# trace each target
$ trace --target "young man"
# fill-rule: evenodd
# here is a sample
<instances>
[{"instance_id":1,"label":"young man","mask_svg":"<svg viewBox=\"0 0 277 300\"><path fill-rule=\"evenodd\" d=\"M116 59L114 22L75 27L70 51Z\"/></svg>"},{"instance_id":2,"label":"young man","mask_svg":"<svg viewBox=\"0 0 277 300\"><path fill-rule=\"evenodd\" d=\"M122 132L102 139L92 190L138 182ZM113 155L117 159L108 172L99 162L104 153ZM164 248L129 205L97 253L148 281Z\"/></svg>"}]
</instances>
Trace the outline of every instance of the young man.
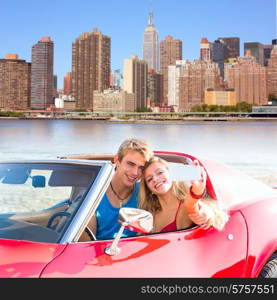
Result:
<instances>
[{"instance_id":1,"label":"young man","mask_svg":"<svg viewBox=\"0 0 277 300\"><path fill-rule=\"evenodd\" d=\"M143 168L145 163L149 160L153 153L148 144L144 140L131 138L124 141L120 146L114 160L116 166L114 174L110 184L97 209L95 214L90 221L88 225L89 229L93 232L97 239L103 240L104 239L111 239L115 237L120 228L120 225L118 221L119 211L120 207L131 207L138 208L137 198L139 185L137 181L141 178ZM129 230L125 229L122 236L134 236L136 233ZM84 234L80 239L84 241Z\"/></svg>"}]
</instances>

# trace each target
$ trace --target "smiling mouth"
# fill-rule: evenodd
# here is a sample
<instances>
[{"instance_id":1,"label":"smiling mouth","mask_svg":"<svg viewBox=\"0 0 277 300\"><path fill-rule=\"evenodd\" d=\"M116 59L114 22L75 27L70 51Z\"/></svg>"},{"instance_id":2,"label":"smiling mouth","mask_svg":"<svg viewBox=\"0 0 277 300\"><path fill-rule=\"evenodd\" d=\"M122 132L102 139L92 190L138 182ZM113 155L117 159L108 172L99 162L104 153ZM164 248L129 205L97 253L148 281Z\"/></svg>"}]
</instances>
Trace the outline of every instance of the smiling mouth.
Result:
<instances>
[{"instance_id":1,"label":"smiling mouth","mask_svg":"<svg viewBox=\"0 0 277 300\"><path fill-rule=\"evenodd\" d=\"M155 185L155 189L157 189L161 188L164 184L164 182L160 182Z\"/></svg>"},{"instance_id":2,"label":"smiling mouth","mask_svg":"<svg viewBox=\"0 0 277 300\"><path fill-rule=\"evenodd\" d=\"M131 182L135 182L137 180L137 176L135 177L133 177L126 175L128 181Z\"/></svg>"}]
</instances>

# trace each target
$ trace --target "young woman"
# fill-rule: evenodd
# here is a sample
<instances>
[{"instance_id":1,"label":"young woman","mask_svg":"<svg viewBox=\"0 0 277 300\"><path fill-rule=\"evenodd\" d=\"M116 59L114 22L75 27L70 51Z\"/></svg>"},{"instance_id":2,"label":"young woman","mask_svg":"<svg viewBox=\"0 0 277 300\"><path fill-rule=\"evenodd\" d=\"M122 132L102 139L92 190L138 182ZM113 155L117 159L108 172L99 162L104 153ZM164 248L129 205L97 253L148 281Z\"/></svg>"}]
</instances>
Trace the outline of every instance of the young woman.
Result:
<instances>
[{"instance_id":1,"label":"young woman","mask_svg":"<svg viewBox=\"0 0 277 300\"><path fill-rule=\"evenodd\" d=\"M216 201L207 197L201 199L206 190L206 173L203 169L200 180L188 182L171 182L169 174L169 164L164 160L157 157L152 157L145 165L141 180L139 192L139 204L140 208L150 211L153 215L154 219L154 223L153 232L161 232L172 231L191 227L195 224L208 228L212 226L221 231L228 219L228 215L223 210L219 208ZM198 161L194 161L195 166L199 165Z\"/></svg>"}]
</instances>

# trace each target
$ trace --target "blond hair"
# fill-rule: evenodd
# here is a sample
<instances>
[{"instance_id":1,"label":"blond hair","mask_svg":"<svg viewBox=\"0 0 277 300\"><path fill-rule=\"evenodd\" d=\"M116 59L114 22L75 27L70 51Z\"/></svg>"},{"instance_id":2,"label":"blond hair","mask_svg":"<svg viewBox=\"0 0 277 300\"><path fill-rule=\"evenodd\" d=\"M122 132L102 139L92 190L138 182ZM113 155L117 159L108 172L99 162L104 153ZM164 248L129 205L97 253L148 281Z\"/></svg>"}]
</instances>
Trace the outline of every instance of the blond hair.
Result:
<instances>
[{"instance_id":1,"label":"blond hair","mask_svg":"<svg viewBox=\"0 0 277 300\"><path fill-rule=\"evenodd\" d=\"M157 196L151 192L146 183L145 176L145 172L148 167L154 163L160 163L164 165L169 170L169 166L168 162L163 159L154 156L149 159L145 164L140 184L139 191L139 208L149 211L153 214L162 209ZM206 223L208 227L212 226L218 230L222 230L229 218L228 214L218 205L218 201L209 197L210 196L205 195L205 198L198 201L199 206L200 210L207 210L210 212L210 216ZM172 190L174 194L178 200L184 202L189 191L189 184L183 181L172 181Z\"/></svg>"},{"instance_id":2,"label":"blond hair","mask_svg":"<svg viewBox=\"0 0 277 300\"><path fill-rule=\"evenodd\" d=\"M123 157L130 151L136 151L142 155L146 160L147 161L149 160L152 155L153 157L153 152L147 142L141 139L131 138L124 141L123 141L118 150L117 153L119 161L122 161Z\"/></svg>"}]
</instances>

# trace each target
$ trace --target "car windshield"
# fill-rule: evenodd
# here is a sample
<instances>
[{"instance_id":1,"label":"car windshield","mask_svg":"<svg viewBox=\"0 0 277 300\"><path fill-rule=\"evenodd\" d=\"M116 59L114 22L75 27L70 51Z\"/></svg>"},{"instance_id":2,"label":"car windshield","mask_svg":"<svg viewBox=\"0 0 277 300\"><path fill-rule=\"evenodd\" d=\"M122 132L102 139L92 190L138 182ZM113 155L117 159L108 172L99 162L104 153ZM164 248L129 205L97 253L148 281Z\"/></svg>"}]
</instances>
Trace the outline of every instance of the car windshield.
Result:
<instances>
[{"instance_id":1,"label":"car windshield","mask_svg":"<svg viewBox=\"0 0 277 300\"><path fill-rule=\"evenodd\" d=\"M71 220L98 174L101 167L97 166L56 163L0 163L0 238L11 239L47 242L57 242Z\"/></svg>"}]
</instances>

